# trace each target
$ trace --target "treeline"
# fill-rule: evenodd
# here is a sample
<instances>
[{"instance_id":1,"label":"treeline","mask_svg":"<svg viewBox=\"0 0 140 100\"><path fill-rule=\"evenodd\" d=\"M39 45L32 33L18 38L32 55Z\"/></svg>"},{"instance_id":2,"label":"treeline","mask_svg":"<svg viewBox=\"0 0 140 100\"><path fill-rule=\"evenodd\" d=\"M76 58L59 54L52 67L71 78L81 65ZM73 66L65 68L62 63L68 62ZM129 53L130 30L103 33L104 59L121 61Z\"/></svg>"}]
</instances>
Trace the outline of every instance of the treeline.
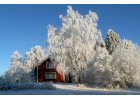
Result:
<instances>
[{"instance_id":1,"label":"treeline","mask_svg":"<svg viewBox=\"0 0 140 100\"><path fill-rule=\"evenodd\" d=\"M94 12L88 11L90 12L86 15L81 15L78 11L74 11L71 6L68 6L67 12L67 16L60 15L60 18L62 22L62 26L60 28L56 28L52 26L48 26L48 37L47 41L48 45L48 55L53 58L58 62L59 62L58 67L63 70L64 70L66 74L70 74L75 77L75 81L87 84L101 87L114 88L136 87L139 86L140 82L140 50L139 46L134 44L131 40L121 40L116 32L115 32L111 29L108 30L107 35L105 40L103 40L102 35L100 30L98 30L97 25L98 17L96 13Z\"/></svg>"}]
</instances>

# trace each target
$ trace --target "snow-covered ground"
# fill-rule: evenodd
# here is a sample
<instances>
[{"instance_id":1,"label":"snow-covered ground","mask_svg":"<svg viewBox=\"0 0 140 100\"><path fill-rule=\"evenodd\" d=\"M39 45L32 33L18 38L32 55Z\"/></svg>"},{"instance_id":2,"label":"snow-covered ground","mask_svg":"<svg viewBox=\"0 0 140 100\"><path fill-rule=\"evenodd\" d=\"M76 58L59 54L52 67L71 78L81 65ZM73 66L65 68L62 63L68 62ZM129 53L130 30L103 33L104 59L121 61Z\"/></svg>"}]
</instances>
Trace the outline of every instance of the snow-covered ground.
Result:
<instances>
[{"instance_id":1,"label":"snow-covered ground","mask_svg":"<svg viewBox=\"0 0 140 100\"><path fill-rule=\"evenodd\" d=\"M66 84L62 83L64 84L56 83L58 84L53 84L57 87L56 88L55 90L17 90L19 91L15 90L17 91L12 90L6 91L0 91L0 94L3 95L140 95L140 89L136 89L122 90L114 90L104 89L90 88L82 86L78 86L73 84Z\"/></svg>"}]
</instances>

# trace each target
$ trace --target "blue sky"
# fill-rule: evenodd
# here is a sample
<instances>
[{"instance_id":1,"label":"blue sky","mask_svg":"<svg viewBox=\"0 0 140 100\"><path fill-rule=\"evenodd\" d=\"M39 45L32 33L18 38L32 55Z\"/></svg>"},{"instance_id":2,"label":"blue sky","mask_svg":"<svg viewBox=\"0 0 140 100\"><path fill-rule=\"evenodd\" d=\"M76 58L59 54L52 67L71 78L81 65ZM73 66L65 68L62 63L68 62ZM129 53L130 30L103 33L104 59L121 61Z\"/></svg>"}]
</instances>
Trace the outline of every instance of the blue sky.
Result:
<instances>
[{"instance_id":1,"label":"blue sky","mask_svg":"<svg viewBox=\"0 0 140 100\"><path fill-rule=\"evenodd\" d=\"M32 47L36 45L39 45L45 48L47 48L45 41L47 38L47 25L51 24L57 27L61 27L61 22L59 19L59 15L66 15L67 5L0 5L0 75L2 75L7 69L9 65L10 61L11 54L16 50L18 50L24 57L24 53L30 49ZM140 44L140 5L72 5L73 9L77 10L83 15L87 14L89 10L91 10L97 13L99 18L98 25L98 29L100 29L104 38L105 38L108 28L111 28L119 34L122 39L124 38L132 40L135 43Z\"/></svg>"}]
</instances>

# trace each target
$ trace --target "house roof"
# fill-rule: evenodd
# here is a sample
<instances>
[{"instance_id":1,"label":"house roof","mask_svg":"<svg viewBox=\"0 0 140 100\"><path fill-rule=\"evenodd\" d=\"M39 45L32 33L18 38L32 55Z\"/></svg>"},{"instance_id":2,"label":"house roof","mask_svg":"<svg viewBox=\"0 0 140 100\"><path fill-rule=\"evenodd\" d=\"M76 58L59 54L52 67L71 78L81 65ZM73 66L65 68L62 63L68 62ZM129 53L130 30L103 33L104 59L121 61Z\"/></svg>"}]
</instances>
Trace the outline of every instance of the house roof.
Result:
<instances>
[{"instance_id":1,"label":"house roof","mask_svg":"<svg viewBox=\"0 0 140 100\"><path fill-rule=\"evenodd\" d=\"M41 64L48 59L50 59L48 57L46 58L36 65L36 67L37 67Z\"/></svg>"},{"instance_id":2,"label":"house roof","mask_svg":"<svg viewBox=\"0 0 140 100\"><path fill-rule=\"evenodd\" d=\"M44 59L35 66L36 67L37 67L48 59L49 59L51 58L47 57Z\"/></svg>"}]
</instances>

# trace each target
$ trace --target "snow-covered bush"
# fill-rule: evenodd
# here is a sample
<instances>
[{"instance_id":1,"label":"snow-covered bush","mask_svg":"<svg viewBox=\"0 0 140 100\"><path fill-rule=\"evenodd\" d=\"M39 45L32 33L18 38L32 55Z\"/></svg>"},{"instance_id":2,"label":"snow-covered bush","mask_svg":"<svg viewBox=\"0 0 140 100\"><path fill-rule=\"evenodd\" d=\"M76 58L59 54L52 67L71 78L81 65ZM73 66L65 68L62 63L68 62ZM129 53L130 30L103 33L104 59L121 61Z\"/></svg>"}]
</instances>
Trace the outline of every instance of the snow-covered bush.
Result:
<instances>
[{"instance_id":1,"label":"snow-covered bush","mask_svg":"<svg viewBox=\"0 0 140 100\"><path fill-rule=\"evenodd\" d=\"M140 51L138 46L133 44L130 40L125 40L121 42L117 47L112 55L112 60L111 65L113 69L114 74L111 76L113 77L112 81L114 84L115 85L120 85L120 87L126 87L139 86L140 84Z\"/></svg>"},{"instance_id":2,"label":"snow-covered bush","mask_svg":"<svg viewBox=\"0 0 140 100\"><path fill-rule=\"evenodd\" d=\"M55 89L55 86L52 86L54 85L48 82L39 83L33 82L14 82L4 81L0 83L0 90L25 90L40 89L50 89L48 90L53 89Z\"/></svg>"},{"instance_id":3,"label":"snow-covered bush","mask_svg":"<svg viewBox=\"0 0 140 100\"><path fill-rule=\"evenodd\" d=\"M112 74L112 67L110 65L111 59L112 61L112 56L109 55L108 52L105 47L101 47L99 45L96 49L95 57L93 61L92 59L92 61L88 63L87 67L87 71L86 69L84 73L85 76L83 76L83 82L89 85L91 85L103 87L113 87L111 86Z\"/></svg>"},{"instance_id":4,"label":"snow-covered bush","mask_svg":"<svg viewBox=\"0 0 140 100\"><path fill-rule=\"evenodd\" d=\"M114 88L118 88L135 87L139 87L140 85L140 49L137 45L133 44L130 40L124 40L118 45L112 54L110 56L105 48L98 47L96 50L96 52L94 60L90 62L87 68L84 80L84 82L89 84L103 87Z\"/></svg>"}]
</instances>

